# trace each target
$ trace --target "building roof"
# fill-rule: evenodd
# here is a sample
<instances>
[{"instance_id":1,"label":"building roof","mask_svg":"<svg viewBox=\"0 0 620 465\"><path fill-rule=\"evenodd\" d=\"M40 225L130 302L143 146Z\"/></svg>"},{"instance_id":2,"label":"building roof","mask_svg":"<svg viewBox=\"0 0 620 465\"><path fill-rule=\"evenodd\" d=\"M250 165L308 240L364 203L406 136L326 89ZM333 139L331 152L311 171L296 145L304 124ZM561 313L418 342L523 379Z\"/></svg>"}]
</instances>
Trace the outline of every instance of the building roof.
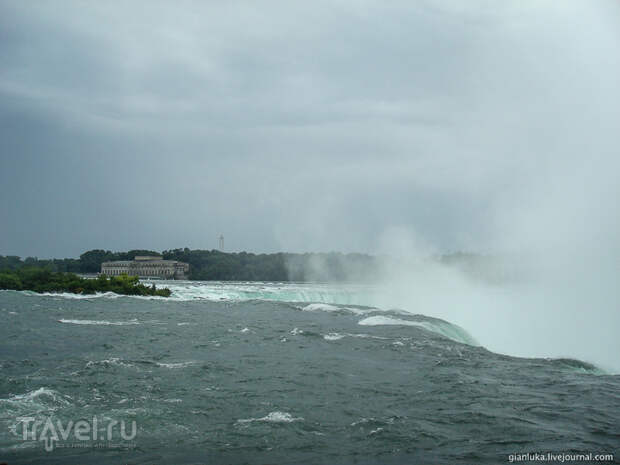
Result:
<instances>
[{"instance_id":1,"label":"building roof","mask_svg":"<svg viewBox=\"0 0 620 465\"><path fill-rule=\"evenodd\" d=\"M135 264L138 265L142 265L146 263L151 264L169 265L178 264L186 264L185 262L181 262L176 260L171 260L157 259L155 260L150 260L140 261L132 260L114 261L102 262L102 265L112 266L129 265Z\"/></svg>"}]
</instances>

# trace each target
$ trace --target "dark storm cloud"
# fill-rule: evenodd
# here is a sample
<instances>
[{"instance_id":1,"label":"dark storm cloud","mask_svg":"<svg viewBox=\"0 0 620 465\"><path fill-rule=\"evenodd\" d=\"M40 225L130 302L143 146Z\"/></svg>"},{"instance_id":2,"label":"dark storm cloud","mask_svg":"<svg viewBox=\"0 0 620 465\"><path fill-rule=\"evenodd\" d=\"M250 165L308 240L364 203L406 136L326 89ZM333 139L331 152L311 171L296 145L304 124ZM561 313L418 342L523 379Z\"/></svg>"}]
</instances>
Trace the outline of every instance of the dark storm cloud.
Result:
<instances>
[{"instance_id":1,"label":"dark storm cloud","mask_svg":"<svg viewBox=\"0 0 620 465\"><path fill-rule=\"evenodd\" d=\"M230 248L237 250L380 250L391 230L405 231L435 250L476 249L527 243L523 238L542 236L539 220L566 203L547 195L549 206L528 200L550 189L557 196L578 184L584 152L595 159L598 168L590 171L594 186L608 186L614 145L612 133L618 122L618 7L612 2L467 2L312 2L307 4L284 2L1 2L0 7L0 172L3 226L0 253L47 256L75 256L87 248L102 247L111 249L188 247L213 248L222 232ZM604 212L616 191L602 188L591 196L601 196ZM567 211L559 219L572 227Z\"/></svg>"}]
</instances>

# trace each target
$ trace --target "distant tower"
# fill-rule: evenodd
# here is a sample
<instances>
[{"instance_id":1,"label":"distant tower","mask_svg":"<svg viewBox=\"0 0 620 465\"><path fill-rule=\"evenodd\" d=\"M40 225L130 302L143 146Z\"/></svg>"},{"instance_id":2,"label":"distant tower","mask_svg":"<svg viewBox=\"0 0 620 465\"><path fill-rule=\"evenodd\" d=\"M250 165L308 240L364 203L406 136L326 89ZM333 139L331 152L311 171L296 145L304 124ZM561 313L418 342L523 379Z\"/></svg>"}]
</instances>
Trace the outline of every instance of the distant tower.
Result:
<instances>
[{"instance_id":1,"label":"distant tower","mask_svg":"<svg viewBox=\"0 0 620 465\"><path fill-rule=\"evenodd\" d=\"M220 251L224 251L224 236L222 235L220 235L219 240L219 249Z\"/></svg>"}]
</instances>

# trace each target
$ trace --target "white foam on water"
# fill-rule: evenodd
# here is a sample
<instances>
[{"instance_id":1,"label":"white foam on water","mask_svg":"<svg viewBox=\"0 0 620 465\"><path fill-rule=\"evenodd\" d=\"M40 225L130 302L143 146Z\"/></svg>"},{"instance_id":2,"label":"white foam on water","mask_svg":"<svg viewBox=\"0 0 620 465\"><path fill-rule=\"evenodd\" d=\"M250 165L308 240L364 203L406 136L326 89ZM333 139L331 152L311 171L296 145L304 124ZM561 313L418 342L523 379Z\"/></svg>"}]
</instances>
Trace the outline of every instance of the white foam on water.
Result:
<instances>
[{"instance_id":1,"label":"white foam on water","mask_svg":"<svg viewBox=\"0 0 620 465\"><path fill-rule=\"evenodd\" d=\"M343 311L357 315L365 315L372 312L377 311L377 309L362 309L335 305L323 303L312 303L302 307L298 307L304 311L316 311L335 312L339 312Z\"/></svg>"},{"instance_id":2,"label":"white foam on water","mask_svg":"<svg viewBox=\"0 0 620 465\"><path fill-rule=\"evenodd\" d=\"M341 333L334 332L323 335L323 339L330 341L334 341L342 339L346 337L361 338L376 339L383 340L390 339L386 337L377 336L361 333Z\"/></svg>"},{"instance_id":3,"label":"white foam on water","mask_svg":"<svg viewBox=\"0 0 620 465\"><path fill-rule=\"evenodd\" d=\"M102 365L106 366L110 365L126 367L133 367L134 365L130 363L127 363L118 358L114 357L114 358L107 359L96 361L90 361L86 363L85 367L88 368Z\"/></svg>"},{"instance_id":4,"label":"white foam on water","mask_svg":"<svg viewBox=\"0 0 620 465\"><path fill-rule=\"evenodd\" d=\"M304 311L340 311L341 309L340 307L333 305L321 303L313 303L301 308Z\"/></svg>"},{"instance_id":5,"label":"white foam on water","mask_svg":"<svg viewBox=\"0 0 620 465\"><path fill-rule=\"evenodd\" d=\"M246 333L250 331L250 329L246 327L240 330L241 333Z\"/></svg>"},{"instance_id":6,"label":"white foam on water","mask_svg":"<svg viewBox=\"0 0 620 465\"><path fill-rule=\"evenodd\" d=\"M9 420L16 423L8 427L13 431L17 426L21 418L36 415L43 412L52 412L64 407L71 405L70 401L71 397L62 395L58 392L45 387L42 387L35 390L22 394L14 395L4 399L0 399L0 419Z\"/></svg>"},{"instance_id":7,"label":"white foam on water","mask_svg":"<svg viewBox=\"0 0 620 465\"><path fill-rule=\"evenodd\" d=\"M173 292L169 299L177 300L243 301L252 300L294 302L304 303L309 302L329 303L341 305L362 305L369 300L364 294L368 293L368 286L354 285L337 285L310 283L236 282L167 281L160 284Z\"/></svg>"},{"instance_id":8,"label":"white foam on water","mask_svg":"<svg viewBox=\"0 0 620 465\"><path fill-rule=\"evenodd\" d=\"M371 316L373 317L368 317L358 322L359 325L369 326L390 325L401 325L410 326L427 327L421 322L417 322L389 317L381 316Z\"/></svg>"},{"instance_id":9,"label":"white foam on water","mask_svg":"<svg viewBox=\"0 0 620 465\"><path fill-rule=\"evenodd\" d=\"M191 361L187 361L189 362L166 363L161 363L157 362L156 364L160 367L172 369L184 368L195 364L197 362Z\"/></svg>"},{"instance_id":10,"label":"white foam on water","mask_svg":"<svg viewBox=\"0 0 620 465\"><path fill-rule=\"evenodd\" d=\"M304 333L304 331L299 329L300 328L295 328L289 332L291 333L289 334L294 335L300 335Z\"/></svg>"},{"instance_id":11,"label":"white foam on water","mask_svg":"<svg viewBox=\"0 0 620 465\"><path fill-rule=\"evenodd\" d=\"M297 421L303 421L304 419L300 417L298 418L293 417L290 413L278 411L270 412L270 413L264 417L260 418L255 418L243 419L237 420L237 423L265 422L278 423L289 423Z\"/></svg>"},{"instance_id":12,"label":"white foam on water","mask_svg":"<svg viewBox=\"0 0 620 465\"><path fill-rule=\"evenodd\" d=\"M107 298L111 299L124 298L169 301L192 301L196 300L219 301L243 301L254 300L305 303L309 302L328 303L339 305L363 305L372 300L372 290L366 285L338 285L306 283L227 282L207 281L157 281L156 286L170 289L172 293L170 297L152 296L128 296L116 294L112 292L89 294L57 293L37 293L29 291L6 291L10 292L18 292L34 296L42 296L71 299L84 299ZM152 281L142 281L147 285L153 285Z\"/></svg>"},{"instance_id":13,"label":"white foam on water","mask_svg":"<svg viewBox=\"0 0 620 465\"><path fill-rule=\"evenodd\" d=\"M54 401L68 405L70 403L59 393L51 389L44 387L42 387L35 390L22 394L14 395L6 399L0 399L0 402L31 402L45 397L50 398Z\"/></svg>"},{"instance_id":14,"label":"white foam on water","mask_svg":"<svg viewBox=\"0 0 620 465\"><path fill-rule=\"evenodd\" d=\"M114 322L103 320L85 320L63 319L59 319L58 322L67 324L86 325L102 325L107 326L111 325L115 326L134 325L138 325L141 323L137 319L133 319L128 321L118 321Z\"/></svg>"},{"instance_id":15,"label":"white foam on water","mask_svg":"<svg viewBox=\"0 0 620 465\"><path fill-rule=\"evenodd\" d=\"M362 338L367 338L385 340L390 338L384 337L371 335L363 333L356 333L350 334L352 333L347 333L348 336Z\"/></svg>"},{"instance_id":16,"label":"white foam on water","mask_svg":"<svg viewBox=\"0 0 620 465\"><path fill-rule=\"evenodd\" d=\"M360 420L352 422L350 425L350 426L354 427L360 425L366 424L367 423L374 422L378 421L373 417L369 417L371 418L361 418Z\"/></svg>"},{"instance_id":17,"label":"white foam on water","mask_svg":"<svg viewBox=\"0 0 620 465\"><path fill-rule=\"evenodd\" d=\"M69 299L74 299L81 300L85 299L102 298L108 298L112 299L122 297L121 295L113 292L99 292L92 294L80 294L64 292L58 293L47 292L43 293L36 293L28 291L29 295L33 295L53 297L57 297Z\"/></svg>"},{"instance_id":18,"label":"white foam on water","mask_svg":"<svg viewBox=\"0 0 620 465\"><path fill-rule=\"evenodd\" d=\"M477 346L479 345L465 330L449 323L438 320L433 322L429 321L414 321L382 316L373 316L364 319L358 322L359 325L370 326L392 325L403 326L414 326L422 328L458 342L465 344Z\"/></svg>"}]
</instances>

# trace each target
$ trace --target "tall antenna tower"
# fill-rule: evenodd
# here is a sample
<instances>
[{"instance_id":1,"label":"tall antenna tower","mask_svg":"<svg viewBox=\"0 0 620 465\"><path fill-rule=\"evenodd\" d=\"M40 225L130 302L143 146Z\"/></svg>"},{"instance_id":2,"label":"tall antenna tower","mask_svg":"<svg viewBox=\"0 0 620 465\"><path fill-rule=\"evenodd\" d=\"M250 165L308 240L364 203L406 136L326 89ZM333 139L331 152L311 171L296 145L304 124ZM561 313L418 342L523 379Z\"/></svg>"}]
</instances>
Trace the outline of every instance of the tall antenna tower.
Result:
<instances>
[{"instance_id":1,"label":"tall antenna tower","mask_svg":"<svg viewBox=\"0 0 620 465\"><path fill-rule=\"evenodd\" d=\"M219 250L223 252L224 250L224 236L222 235L220 235L219 240Z\"/></svg>"}]
</instances>

